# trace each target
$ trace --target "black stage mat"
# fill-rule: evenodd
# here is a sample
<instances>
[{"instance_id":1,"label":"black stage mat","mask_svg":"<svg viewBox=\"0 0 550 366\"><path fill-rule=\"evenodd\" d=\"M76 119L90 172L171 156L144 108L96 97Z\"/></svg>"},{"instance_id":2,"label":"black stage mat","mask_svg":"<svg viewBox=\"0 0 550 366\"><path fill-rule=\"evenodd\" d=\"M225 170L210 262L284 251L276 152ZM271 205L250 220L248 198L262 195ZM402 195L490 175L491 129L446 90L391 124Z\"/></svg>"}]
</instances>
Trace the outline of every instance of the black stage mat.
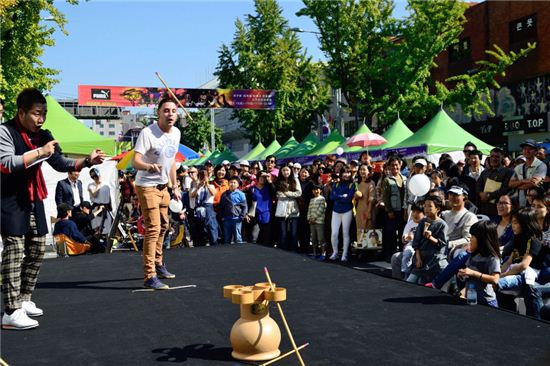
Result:
<instances>
[{"instance_id":1,"label":"black stage mat","mask_svg":"<svg viewBox=\"0 0 550 366\"><path fill-rule=\"evenodd\" d=\"M131 292L142 285L141 256L131 252L48 260L44 263L38 286L33 299L46 313L39 319L41 327L27 331L2 331L2 357L11 365L151 365L174 364L197 365L232 365L240 363L230 358L229 332L239 313L239 308L221 295L225 284L252 284L266 281L262 267L267 266L274 282L288 289L288 299L282 306L298 346L308 341L311 345L302 351L305 364L313 365L550 365L550 324L482 306L469 306L436 290L416 286L338 265L320 262L292 253L248 244L171 250L166 253L168 268L177 274L177 279L165 281L173 286L194 284L198 287L161 292ZM271 304L271 315L279 324L283 337L281 350L286 353L291 347L276 307ZM290 357L276 365L299 365L296 357Z\"/></svg>"}]
</instances>

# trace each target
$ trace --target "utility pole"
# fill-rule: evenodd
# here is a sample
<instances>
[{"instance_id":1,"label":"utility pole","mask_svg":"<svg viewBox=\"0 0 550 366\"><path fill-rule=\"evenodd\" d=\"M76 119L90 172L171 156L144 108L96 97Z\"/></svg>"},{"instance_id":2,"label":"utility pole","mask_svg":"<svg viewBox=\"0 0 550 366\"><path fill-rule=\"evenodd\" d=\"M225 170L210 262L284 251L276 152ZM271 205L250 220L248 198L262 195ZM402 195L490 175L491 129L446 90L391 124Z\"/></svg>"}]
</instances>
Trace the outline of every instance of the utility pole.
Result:
<instances>
[{"instance_id":1,"label":"utility pole","mask_svg":"<svg viewBox=\"0 0 550 366\"><path fill-rule=\"evenodd\" d=\"M211 132L211 151L214 152L216 148L215 143L215 108L211 108L210 111Z\"/></svg>"}]
</instances>

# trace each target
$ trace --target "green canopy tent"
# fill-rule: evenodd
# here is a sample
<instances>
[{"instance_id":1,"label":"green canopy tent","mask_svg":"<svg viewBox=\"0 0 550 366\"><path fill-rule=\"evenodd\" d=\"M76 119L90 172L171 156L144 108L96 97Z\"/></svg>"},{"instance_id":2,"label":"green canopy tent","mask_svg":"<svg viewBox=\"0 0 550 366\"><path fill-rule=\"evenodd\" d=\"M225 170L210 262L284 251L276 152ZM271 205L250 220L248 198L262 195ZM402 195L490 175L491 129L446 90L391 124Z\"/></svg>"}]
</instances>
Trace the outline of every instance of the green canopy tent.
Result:
<instances>
[{"instance_id":1,"label":"green canopy tent","mask_svg":"<svg viewBox=\"0 0 550 366\"><path fill-rule=\"evenodd\" d=\"M73 155L87 155L96 148L103 150L107 156L111 156L115 155L116 147L115 139L104 138L80 122L68 112L51 96L46 97L48 111L46 121L43 126L44 129L50 130L53 136L59 143L62 149L63 153Z\"/></svg>"},{"instance_id":2,"label":"green canopy tent","mask_svg":"<svg viewBox=\"0 0 550 366\"><path fill-rule=\"evenodd\" d=\"M277 140L274 140L262 153L258 155L250 160L259 161L265 160L266 156L272 155L278 150L282 147L281 146L278 142Z\"/></svg>"},{"instance_id":3,"label":"green canopy tent","mask_svg":"<svg viewBox=\"0 0 550 366\"><path fill-rule=\"evenodd\" d=\"M390 148L398 144L413 135L413 133L405 124L399 117L382 135L388 142L375 148L380 149Z\"/></svg>"},{"instance_id":4,"label":"green canopy tent","mask_svg":"<svg viewBox=\"0 0 550 366\"><path fill-rule=\"evenodd\" d=\"M220 155L213 159L208 159L213 161L211 162L215 165L221 164L224 160L226 160L230 162L234 162L238 159L236 155L229 149L225 149Z\"/></svg>"},{"instance_id":5,"label":"green canopy tent","mask_svg":"<svg viewBox=\"0 0 550 366\"><path fill-rule=\"evenodd\" d=\"M433 154L457 151L462 151L465 143L469 141L473 142L482 153L487 154L493 147L472 135L460 127L444 110L440 110L427 124L411 136L398 144L391 147L393 149L422 146L426 146L426 150L427 154Z\"/></svg>"},{"instance_id":6,"label":"green canopy tent","mask_svg":"<svg viewBox=\"0 0 550 366\"><path fill-rule=\"evenodd\" d=\"M307 154L309 156L314 156L332 154L341 144L345 142L345 138L339 133L337 129L333 129L330 135L324 140L314 149Z\"/></svg>"},{"instance_id":7,"label":"green canopy tent","mask_svg":"<svg viewBox=\"0 0 550 366\"><path fill-rule=\"evenodd\" d=\"M301 157L309 155L308 153L317 147L320 142L316 135L311 131L302 142L298 145L297 145L295 149L291 151L286 154L280 154L279 158Z\"/></svg>"},{"instance_id":8,"label":"green canopy tent","mask_svg":"<svg viewBox=\"0 0 550 366\"><path fill-rule=\"evenodd\" d=\"M275 153L273 153L277 158L281 158L289 152L296 148L299 144L299 142L293 137L295 136L291 136Z\"/></svg>"},{"instance_id":9,"label":"green canopy tent","mask_svg":"<svg viewBox=\"0 0 550 366\"><path fill-rule=\"evenodd\" d=\"M238 160L240 161L247 160L254 160L254 157L261 154L265 149L264 145L260 142L255 146L255 147L242 157Z\"/></svg>"}]
</instances>

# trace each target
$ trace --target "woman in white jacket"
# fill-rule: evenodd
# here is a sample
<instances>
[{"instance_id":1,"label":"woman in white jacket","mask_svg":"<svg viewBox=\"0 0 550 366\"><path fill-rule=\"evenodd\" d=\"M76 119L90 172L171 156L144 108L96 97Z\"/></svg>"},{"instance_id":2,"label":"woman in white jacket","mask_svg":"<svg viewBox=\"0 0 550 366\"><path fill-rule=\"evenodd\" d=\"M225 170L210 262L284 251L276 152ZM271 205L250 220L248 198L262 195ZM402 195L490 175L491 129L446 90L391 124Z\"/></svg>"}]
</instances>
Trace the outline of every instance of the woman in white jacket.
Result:
<instances>
[{"instance_id":1,"label":"woman in white jacket","mask_svg":"<svg viewBox=\"0 0 550 366\"><path fill-rule=\"evenodd\" d=\"M280 170L275 184L276 188L277 203L275 215L279 226L279 247L286 250L298 251L297 240L299 209L298 199L302 194L301 187L299 183L292 173L291 169L287 166L283 166Z\"/></svg>"}]
</instances>

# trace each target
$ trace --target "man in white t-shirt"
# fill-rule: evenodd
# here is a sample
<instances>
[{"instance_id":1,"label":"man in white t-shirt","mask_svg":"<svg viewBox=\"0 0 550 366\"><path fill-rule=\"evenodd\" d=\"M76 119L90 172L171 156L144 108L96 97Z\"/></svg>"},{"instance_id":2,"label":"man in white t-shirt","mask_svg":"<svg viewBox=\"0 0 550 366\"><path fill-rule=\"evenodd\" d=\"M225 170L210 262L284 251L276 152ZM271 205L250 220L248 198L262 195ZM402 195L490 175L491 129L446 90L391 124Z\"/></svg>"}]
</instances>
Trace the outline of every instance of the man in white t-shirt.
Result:
<instances>
[{"instance_id":1,"label":"man in white t-shirt","mask_svg":"<svg viewBox=\"0 0 550 366\"><path fill-rule=\"evenodd\" d=\"M175 278L175 275L169 272L163 262L163 246L164 236L169 226L168 208L170 199L167 185L172 184L174 197L179 200L181 195L176 183L177 178L175 157L178 150L181 135L178 128L174 126L178 118L176 102L169 98L164 98L159 102L157 112L159 121L150 125L142 130L136 142L133 166L137 170L136 179L136 192L139 199L145 226L145 233L143 245L144 271L144 286L152 289L159 290L169 288L158 278Z\"/></svg>"},{"instance_id":2,"label":"man in white t-shirt","mask_svg":"<svg viewBox=\"0 0 550 366\"><path fill-rule=\"evenodd\" d=\"M533 139L528 139L520 145L523 155L526 159L525 163L517 165L514 170L514 174L509 182L509 188L516 189L519 195L519 201L520 207L525 207L527 203L526 196L526 192L530 189L538 187L542 185L547 173L547 168L545 163L536 158L538 145Z\"/></svg>"}]
</instances>

